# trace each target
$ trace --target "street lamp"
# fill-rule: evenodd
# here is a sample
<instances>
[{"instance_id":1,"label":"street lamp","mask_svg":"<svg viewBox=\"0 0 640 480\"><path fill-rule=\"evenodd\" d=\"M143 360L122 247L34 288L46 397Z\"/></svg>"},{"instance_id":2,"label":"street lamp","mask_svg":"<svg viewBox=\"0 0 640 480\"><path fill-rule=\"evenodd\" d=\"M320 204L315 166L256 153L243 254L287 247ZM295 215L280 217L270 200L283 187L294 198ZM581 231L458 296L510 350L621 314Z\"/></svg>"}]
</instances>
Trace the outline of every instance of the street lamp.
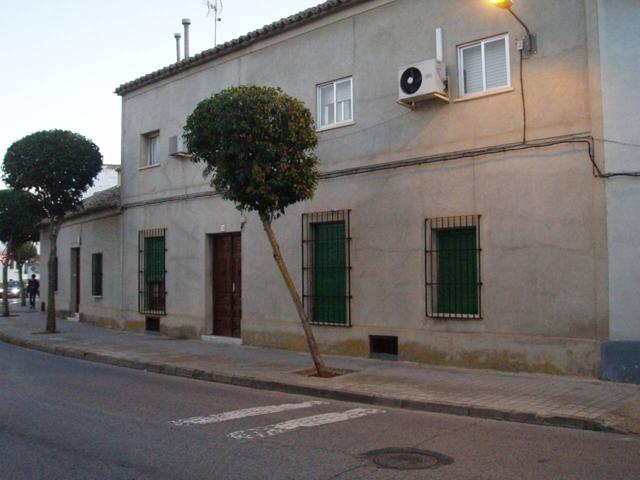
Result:
<instances>
[{"instance_id":1,"label":"street lamp","mask_svg":"<svg viewBox=\"0 0 640 480\"><path fill-rule=\"evenodd\" d=\"M535 34L531 33L529 29L525 23L512 11L513 1L511 0L487 0L492 5L502 9L508 10L513 16L524 28L527 34L525 38L522 47L523 52L524 50L524 56L527 57L536 53L537 53L537 39Z\"/></svg>"}]
</instances>

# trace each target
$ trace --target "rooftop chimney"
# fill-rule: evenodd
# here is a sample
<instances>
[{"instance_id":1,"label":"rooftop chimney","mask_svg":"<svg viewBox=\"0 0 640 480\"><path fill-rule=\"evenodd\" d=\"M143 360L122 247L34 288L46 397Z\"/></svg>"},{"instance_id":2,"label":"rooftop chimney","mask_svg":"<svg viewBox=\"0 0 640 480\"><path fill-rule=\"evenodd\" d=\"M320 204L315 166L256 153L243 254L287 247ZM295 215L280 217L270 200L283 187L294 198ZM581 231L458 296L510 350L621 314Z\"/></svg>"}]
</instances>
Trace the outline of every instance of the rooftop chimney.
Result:
<instances>
[{"instance_id":1,"label":"rooftop chimney","mask_svg":"<svg viewBox=\"0 0 640 480\"><path fill-rule=\"evenodd\" d=\"M180 44L181 34L179 33L175 33L174 35L176 42L176 50L177 62L180 62L181 60L181 55Z\"/></svg>"},{"instance_id":2,"label":"rooftop chimney","mask_svg":"<svg viewBox=\"0 0 640 480\"><path fill-rule=\"evenodd\" d=\"M191 19L185 18L181 20L184 27L184 57L185 59L189 58L189 30L190 20Z\"/></svg>"}]
</instances>

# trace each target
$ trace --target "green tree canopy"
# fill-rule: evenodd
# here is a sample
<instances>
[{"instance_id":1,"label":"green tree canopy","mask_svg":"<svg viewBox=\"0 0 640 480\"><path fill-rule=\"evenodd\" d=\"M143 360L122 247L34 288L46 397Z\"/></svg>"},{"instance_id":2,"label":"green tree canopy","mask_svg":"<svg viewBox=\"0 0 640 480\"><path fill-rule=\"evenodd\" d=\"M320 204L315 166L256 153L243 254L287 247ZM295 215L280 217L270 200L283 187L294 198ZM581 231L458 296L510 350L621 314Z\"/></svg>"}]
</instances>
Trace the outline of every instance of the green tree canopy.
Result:
<instances>
[{"instance_id":1,"label":"green tree canopy","mask_svg":"<svg viewBox=\"0 0 640 480\"><path fill-rule=\"evenodd\" d=\"M273 251L273 256L298 312L318 376L325 377L330 375L322 359L302 301L284 260L271 224L290 205L312 197L318 181L318 160L313 151L318 142L312 115L303 102L286 94L279 88L255 86L240 86L226 89L199 103L187 120L184 135L194 162L202 162L206 165L204 173L211 176L211 185L227 199L234 202L239 209L258 212Z\"/></svg>"},{"instance_id":2,"label":"green tree canopy","mask_svg":"<svg viewBox=\"0 0 640 480\"><path fill-rule=\"evenodd\" d=\"M15 249L14 248L13 257L15 261L18 266L22 266L26 263L37 258L38 256L38 252L36 246L30 241L24 243Z\"/></svg>"},{"instance_id":3,"label":"green tree canopy","mask_svg":"<svg viewBox=\"0 0 640 480\"><path fill-rule=\"evenodd\" d=\"M187 119L184 135L194 162L202 162L206 165L205 174L211 175L211 184L225 199L235 202L239 209L258 212L270 218L274 218L282 214L287 206L312 197L317 184L318 172L318 160L313 151L318 142L312 115L301 101L286 94L280 88L253 86L239 86L224 90L201 102Z\"/></svg>"},{"instance_id":4,"label":"green tree canopy","mask_svg":"<svg viewBox=\"0 0 640 480\"><path fill-rule=\"evenodd\" d=\"M3 180L14 189L32 192L49 221L49 255L47 272L50 286L56 275L57 261L57 238L60 226L65 214L78 208L81 204L83 193L91 186L102 167L102 156L97 146L91 141L79 134L63 130L36 131L11 145L5 154L3 166L4 173ZM47 289L47 333L56 333L55 298L52 288Z\"/></svg>"},{"instance_id":5,"label":"green tree canopy","mask_svg":"<svg viewBox=\"0 0 640 480\"><path fill-rule=\"evenodd\" d=\"M30 193L11 189L0 190L0 241L7 244L12 249L21 245L26 242L38 239L38 225L44 216L39 203L36 197Z\"/></svg>"},{"instance_id":6,"label":"green tree canopy","mask_svg":"<svg viewBox=\"0 0 640 480\"><path fill-rule=\"evenodd\" d=\"M16 189L30 191L37 197L48 218L62 218L67 212L75 209L79 206L84 192L92 185L95 178L102 168L102 157L98 148L94 143L79 134L62 130L36 131L11 145L5 154L3 168L4 172L3 179L7 184Z\"/></svg>"}]
</instances>

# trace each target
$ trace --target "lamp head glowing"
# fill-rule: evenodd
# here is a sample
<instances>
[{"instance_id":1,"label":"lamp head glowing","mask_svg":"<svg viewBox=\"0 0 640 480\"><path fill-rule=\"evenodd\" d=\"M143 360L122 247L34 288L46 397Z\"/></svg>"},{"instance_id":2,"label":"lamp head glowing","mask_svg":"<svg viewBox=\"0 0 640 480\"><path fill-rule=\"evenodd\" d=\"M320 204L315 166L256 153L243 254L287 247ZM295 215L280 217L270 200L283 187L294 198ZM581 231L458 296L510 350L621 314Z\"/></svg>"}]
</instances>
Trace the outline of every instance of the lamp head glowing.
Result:
<instances>
[{"instance_id":1,"label":"lamp head glowing","mask_svg":"<svg viewBox=\"0 0 640 480\"><path fill-rule=\"evenodd\" d=\"M506 9L507 9L511 8L513 4L512 0L488 0L490 4L499 8Z\"/></svg>"}]
</instances>

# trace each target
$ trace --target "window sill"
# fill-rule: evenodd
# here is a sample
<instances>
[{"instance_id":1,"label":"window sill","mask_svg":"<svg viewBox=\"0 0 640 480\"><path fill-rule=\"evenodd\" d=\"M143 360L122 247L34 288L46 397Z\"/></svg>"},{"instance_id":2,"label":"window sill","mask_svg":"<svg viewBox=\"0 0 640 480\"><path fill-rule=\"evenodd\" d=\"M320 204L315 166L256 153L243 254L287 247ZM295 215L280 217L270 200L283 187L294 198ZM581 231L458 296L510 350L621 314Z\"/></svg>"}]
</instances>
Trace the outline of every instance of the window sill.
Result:
<instances>
[{"instance_id":1,"label":"window sill","mask_svg":"<svg viewBox=\"0 0 640 480\"><path fill-rule=\"evenodd\" d=\"M94 295L91 297L95 300L98 300L103 298L102 295Z\"/></svg>"},{"instance_id":2,"label":"window sill","mask_svg":"<svg viewBox=\"0 0 640 480\"><path fill-rule=\"evenodd\" d=\"M514 87L506 87L488 91L467 95L454 99L453 102L456 103L487 97L500 94L507 93L515 91Z\"/></svg>"},{"instance_id":3,"label":"window sill","mask_svg":"<svg viewBox=\"0 0 640 480\"><path fill-rule=\"evenodd\" d=\"M482 315L464 314L429 314L426 318L432 318L438 320L482 320Z\"/></svg>"},{"instance_id":4,"label":"window sill","mask_svg":"<svg viewBox=\"0 0 640 480\"><path fill-rule=\"evenodd\" d=\"M311 325L315 327L332 327L345 328L349 328L353 326L350 324L327 323L310 322Z\"/></svg>"},{"instance_id":5,"label":"window sill","mask_svg":"<svg viewBox=\"0 0 640 480\"><path fill-rule=\"evenodd\" d=\"M139 171L142 171L151 169L156 168L161 166L161 164L159 162L158 164L150 165L145 165L138 168Z\"/></svg>"},{"instance_id":6,"label":"window sill","mask_svg":"<svg viewBox=\"0 0 640 480\"><path fill-rule=\"evenodd\" d=\"M336 124L333 124L322 127L316 129L316 132L322 132L339 128L351 126L355 125L357 123L354 121L350 121L348 122L344 122Z\"/></svg>"}]
</instances>

